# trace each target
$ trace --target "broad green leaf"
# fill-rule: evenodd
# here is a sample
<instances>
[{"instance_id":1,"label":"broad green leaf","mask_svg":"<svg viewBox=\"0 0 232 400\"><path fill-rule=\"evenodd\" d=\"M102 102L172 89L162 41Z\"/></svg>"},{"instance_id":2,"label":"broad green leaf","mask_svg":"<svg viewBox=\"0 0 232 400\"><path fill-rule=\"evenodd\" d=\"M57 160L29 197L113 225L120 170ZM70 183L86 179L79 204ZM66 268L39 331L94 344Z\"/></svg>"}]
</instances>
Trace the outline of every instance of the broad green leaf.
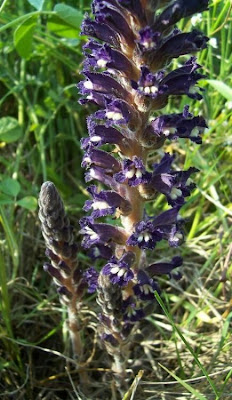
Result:
<instances>
[{"instance_id":1,"label":"broad green leaf","mask_svg":"<svg viewBox=\"0 0 232 400\"><path fill-rule=\"evenodd\" d=\"M17 196L20 190L20 186L19 182L11 178L6 178L0 182L0 191L7 195L9 195L15 197Z\"/></svg>"},{"instance_id":2,"label":"broad green leaf","mask_svg":"<svg viewBox=\"0 0 232 400\"><path fill-rule=\"evenodd\" d=\"M23 132L21 127L16 119L12 117L4 117L0 119L0 141L4 142L9 143L16 141L20 138Z\"/></svg>"},{"instance_id":3,"label":"broad green leaf","mask_svg":"<svg viewBox=\"0 0 232 400\"><path fill-rule=\"evenodd\" d=\"M3 193L0 193L0 205L5 205L12 204L14 203L14 199L13 201L12 197L8 196Z\"/></svg>"},{"instance_id":4,"label":"broad green leaf","mask_svg":"<svg viewBox=\"0 0 232 400\"><path fill-rule=\"evenodd\" d=\"M78 10L70 6L66 5L62 3L58 3L54 8L55 13L56 12L60 19L61 19L67 23L69 25L77 29L80 29L80 25L83 19L83 13Z\"/></svg>"},{"instance_id":5,"label":"broad green leaf","mask_svg":"<svg viewBox=\"0 0 232 400\"><path fill-rule=\"evenodd\" d=\"M27 0L31 5L39 11L41 11L43 8L44 0Z\"/></svg>"},{"instance_id":6,"label":"broad green leaf","mask_svg":"<svg viewBox=\"0 0 232 400\"><path fill-rule=\"evenodd\" d=\"M78 36L78 31L75 27L75 30L71 25L67 23L63 20L57 16L52 16L49 20L47 24L47 28L51 31L57 35L61 37L74 39L73 38L77 39L79 35Z\"/></svg>"},{"instance_id":7,"label":"broad green leaf","mask_svg":"<svg viewBox=\"0 0 232 400\"><path fill-rule=\"evenodd\" d=\"M216 90L225 98L230 101L232 101L232 89L227 85L225 83L218 80L206 80L206 82L207 82Z\"/></svg>"},{"instance_id":8,"label":"broad green leaf","mask_svg":"<svg viewBox=\"0 0 232 400\"><path fill-rule=\"evenodd\" d=\"M14 35L14 44L16 48L17 51L22 58L28 59L30 56L32 52L33 46L33 35L37 22L37 16L32 16L27 19L15 30Z\"/></svg>"},{"instance_id":9,"label":"broad green leaf","mask_svg":"<svg viewBox=\"0 0 232 400\"><path fill-rule=\"evenodd\" d=\"M17 205L18 205L31 211L35 211L37 207L37 199L35 197L31 196L27 196L17 201Z\"/></svg>"}]
</instances>

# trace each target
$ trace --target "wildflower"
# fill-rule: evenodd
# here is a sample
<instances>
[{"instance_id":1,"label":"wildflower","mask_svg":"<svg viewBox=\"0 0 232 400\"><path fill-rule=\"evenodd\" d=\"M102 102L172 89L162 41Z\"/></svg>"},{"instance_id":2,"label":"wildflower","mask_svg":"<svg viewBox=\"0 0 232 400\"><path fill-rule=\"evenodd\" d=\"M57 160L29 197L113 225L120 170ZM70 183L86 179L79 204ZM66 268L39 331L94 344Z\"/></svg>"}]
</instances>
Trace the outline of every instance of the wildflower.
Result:
<instances>
[{"instance_id":1,"label":"wildflower","mask_svg":"<svg viewBox=\"0 0 232 400\"><path fill-rule=\"evenodd\" d=\"M44 264L44 270L51 275L55 284L56 284L61 303L67 306L68 310L69 320L68 324L72 343L74 356L80 359L82 355L82 345L80 337L80 327L79 312L81 305L81 300L85 291L86 285L83 279L82 274L77 261L77 246L74 240L73 231L68 218L65 213L64 205L55 186L52 182L46 182L42 185L39 200L39 218L41 222L41 227L47 248L46 254L50 261Z\"/></svg>"},{"instance_id":2,"label":"wildflower","mask_svg":"<svg viewBox=\"0 0 232 400\"><path fill-rule=\"evenodd\" d=\"M95 223L93 217L83 217L80 221L81 229L80 233L84 235L84 240L83 238L82 244L85 248L89 248L93 245L101 243L106 243L112 240L119 244L123 244L127 236L125 231L121 228L115 227L109 224L99 223Z\"/></svg>"},{"instance_id":3,"label":"wildflower","mask_svg":"<svg viewBox=\"0 0 232 400\"><path fill-rule=\"evenodd\" d=\"M103 275L108 275L110 279L113 284L117 284L120 286L124 286L126 285L133 279L134 275L133 270L132 272L131 266L133 263L135 259L134 253L130 252L128 252L123 255L120 260L118 260L114 257L112 257L109 261L109 263L104 266L102 270Z\"/></svg>"},{"instance_id":4,"label":"wildflower","mask_svg":"<svg viewBox=\"0 0 232 400\"><path fill-rule=\"evenodd\" d=\"M84 152L82 166L87 169L85 181L100 181L100 189L92 184L88 190L92 198L85 203L84 211L91 212L91 216L82 218L80 223L83 236L83 247L91 249L90 254L93 259L102 257L106 261L99 274L91 268L87 274L90 291L97 290L98 302L101 308L100 327L101 341L114 360L113 369L119 388L125 380L125 355L122 350L133 331L133 326L146 315L150 304L154 302L154 290L160 290L154 276L164 274L171 275L173 270L182 264L181 258L176 256L169 262L156 262L148 265L145 255L145 250L153 250L161 240L166 240L170 247L178 247L184 239L183 228L183 221L179 214L180 209L195 186L190 177L198 170L193 167L183 171L173 168L174 156L166 152L159 162L150 165L149 156L164 145L166 141L183 138L200 145L203 131L207 126L202 116L192 116L187 105L176 114L159 113L167 104L170 96L186 96L191 99L202 100L203 90L196 85L204 77L194 55L207 47L208 38L194 28L192 32L182 32L174 26L179 21L196 13L200 13L208 7L208 0L180 0L155 2L151 0L93 0L92 5L93 21L87 14L82 25L82 34L90 37L84 48L85 58L83 71L84 79L78 86L81 94L80 104L93 103L99 108L87 120L89 137L81 139ZM146 202L155 198L160 193L164 194L171 208L154 216L148 216L145 209ZM189 54L191 55L184 64L173 70L167 68L173 59ZM107 222L95 222L99 218L107 218Z\"/></svg>"},{"instance_id":5,"label":"wildflower","mask_svg":"<svg viewBox=\"0 0 232 400\"><path fill-rule=\"evenodd\" d=\"M96 187L97 186L93 185L88 188L88 192L93 196L93 200L87 200L83 209L88 212L92 207L93 211L91 216L94 218L98 218L103 216L115 214L116 211L123 215L127 215L131 212L131 207L130 203L116 192L114 191L101 191L99 194Z\"/></svg>"},{"instance_id":6,"label":"wildflower","mask_svg":"<svg viewBox=\"0 0 232 400\"><path fill-rule=\"evenodd\" d=\"M136 223L134 233L127 239L127 244L133 246L137 246L143 249L154 249L157 243L163 239L167 239L171 247L177 247L183 240L183 234L179 226L183 223L178 217L179 207L173 207L173 208L162 213L156 217L152 218L147 217L146 220L142 220L137 225Z\"/></svg>"}]
</instances>

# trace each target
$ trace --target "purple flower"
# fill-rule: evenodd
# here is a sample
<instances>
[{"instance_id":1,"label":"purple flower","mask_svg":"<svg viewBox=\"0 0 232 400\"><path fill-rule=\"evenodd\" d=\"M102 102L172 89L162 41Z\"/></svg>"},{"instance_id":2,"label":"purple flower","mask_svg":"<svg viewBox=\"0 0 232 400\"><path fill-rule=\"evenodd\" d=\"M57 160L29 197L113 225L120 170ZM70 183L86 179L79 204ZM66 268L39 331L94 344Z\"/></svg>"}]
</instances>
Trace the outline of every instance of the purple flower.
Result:
<instances>
[{"instance_id":1,"label":"purple flower","mask_svg":"<svg viewBox=\"0 0 232 400\"><path fill-rule=\"evenodd\" d=\"M195 13L203 11L207 9L208 5L208 0L176 0L168 7L163 11L155 21L153 28L154 30L162 32L166 32L171 26L175 24L181 19L189 16Z\"/></svg>"},{"instance_id":2,"label":"purple flower","mask_svg":"<svg viewBox=\"0 0 232 400\"><path fill-rule=\"evenodd\" d=\"M132 160L128 159L124 160L123 163L122 171L114 175L115 180L120 183L127 182L129 186L137 186L141 184L141 183L145 183L149 181L150 177L150 173L147 172L141 159L135 156L134 156Z\"/></svg>"},{"instance_id":3,"label":"purple flower","mask_svg":"<svg viewBox=\"0 0 232 400\"><path fill-rule=\"evenodd\" d=\"M99 243L104 244L112 240L119 244L124 244L127 237L126 232L121 228L116 227L109 224L99 223L95 223L93 217L83 217L80 221L81 230L80 233L84 235L83 239L82 244L84 248L88 248Z\"/></svg>"},{"instance_id":4,"label":"purple flower","mask_svg":"<svg viewBox=\"0 0 232 400\"><path fill-rule=\"evenodd\" d=\"M64 284L65 278L67 278L66 274L50 264L51 263L46 262L43 267L44 269L44 271L48 272L53 278L55 282L58 286L60 286Z\"/></svg>"},{"instance_id":5,"label":"purple flower","mask_svg":"<svg viewBox=\"0 0 232 400\"><path fill-rule=\"evenodd\" d=\"M143 197L147 199L152 198L158 192L163 193L167 198L169 204L173 206L183 205L186 197L190 195L191 190L192 190L196 187L189 178L191 174L197 172L198 170L192 167L185 171L174 171L171 169L171 165L175 157L169 155L169 153L165 153L159 164L153 164L153 172L149 182L145 184L140 192Z\"/></svg>"},{"instance_id":6,"label":"purple flower","mask_svg":"<svg viewBox=\"0 0 232 400\"><path fill-rule=\"evenodd\" d=\"M99 314L98 317L100 321L105 327L110 328L112 324L112 319L108 316L107 316L104 314Z\"/></svg>"},{"instance_id":7,"label":"purple flower","mask_svg":"<svg viewBox=\"0 0 232 400\"><path fill-rule=\"evenodd\" d=\"M131 95L128 90L123 87L123 86L110 76L106 73L99 73L93 72L83 71L87 79L79 83L78 87L82 95L86 96L86 100L94 100L95 94L100 95L100 99L97 98L97 103L104 104L107 98L119 98L124 99L129 102L131 101Z\"/></svg>"},{"instance_id":8,"label":"purple flower","mask_svg":"<svg viewBox=\"0 0 232 400\"><path fill-rule=\"evenodd\" d=\"M89 170L85 175L85 181L88 182L89 182L95 179L107 186L111 188L113 190L117 190L118 188L118 184L115 180L110 174L108 175L107 171L103 168L95 166L92 166Z\"/></svg>"},{"instance_id":9,"label":"purple flower","mask_svg":"<svg viewBox=\"0 0 232 400\"><path fill-rule=\"evenodd\" d=\"M179 210L195 186L189 177L198 170L192 167L184 171L179 170L172 166L175 157L166 152L160 160L152 165L150 161L161 158L155 151L161 147L167 139L187 138L196 143L201 143L201 134L207 126L203 118L189 113L189 107L185 106L182 113L165 115L161 115L157 112L168 104L169 95L186 96L198 100L202 99L202 89L196 87L197 82L205 76L198 72L200 67L194 56L177 69L164 69L173 59L186 54L194 54L198 51L206 48L208 38L198 31L182 32L174 26L180 19L207 8L209 0L159 0L93 0L92 5L93 22L87 15L82 27L82 33L91 37L84 47L85 58L83 72L85 79L78 85L82 96L80 104L93 103L100 108L87 118L88 136L82 139L81 144L84 154L82 166L88 169L85 175L86 182L97 180L101 185L100 189L93 185L88 188L91 198L85 202L84 210L91 213L90 217L82 218L80 224L84 247L90 249L90 256L94 259L106 259L105 264L99 274L97 287L97 272L91 267L86 274L91 292L97 288L97 303L101 307L100 326L101 337L109 354L114 356L116 347L119 355L122 342L128 339L136 322L144 318L151 310L154 298L154 291L160 289L153 277L165 274L172 276L173 271L182 264L181 257L173 257L170 262L158 262L147 265L145 250L152 250L160 240L167 240L170 247L178 247L182 242L184 237L182 227L183 221L179 215ZM155 216L148 216L144 206L146 201L154 199L159 193L163 194L172 208ZM105 217L113 223L97 223L94 219Z\"/></svg>"},{"instance_id":10,"label":"purple flower","mask_svg":"<svg viewBox=\"0 0 232 400\"><path fill-rule=\"evenodd\" d=\"M95 269L94 267L91 267L85 271L83 275L84 281L87 283L88 287L88 291L89 293L93 293L96 291L98 284L98 278L99 274Z\"/></svg>"},{"instance_id":11,"label":"purple flower","mask_svg":"<svg viewBox=\"0 0 232 400\"><path fill-rule=\"evenodd\" d=\"M162 45L156 52L153 56L155 60L157 58L162 60L162 65L164 62L168 62L173 58L178 58L179 56L191 53L194 53L207 47L207 42L209 39L202 33L196 30L191 31L193 32L183 33L179 32L173 35L165 41Z\"/></svg>"},{"instance_id":12,"label":"purple flower","mask_svg":"<svg viewBox=\"0 0 232 400\"><path fill-rule=\"evenodd\" d=\"M86 57L84 65L84 72L92 68L95 70L99 69L106 68L106 67L111 70L114 69L119 71L126 75L128 74L130 76L135 77L137 76L135 68L132 62L124 55L119 51L111 48L109 45L105 44L103 45L97 42L90 41L85 45L85 49L91 50L91 54L86 52Z\"/></svg>"},{"instance_id":13,"label":"purple flower","mask_svg":"<svg viewBox=\"0 0 232 400\"><path fill-rule=\"evenodd\" d=\"M162 213L156 217L152 218L146 218L145 221L141 221L135 225L134 232L127 240L127 244L133 246L137 246L143 249L154 249L157 243L163 239L168 240L170 247L177 247L183 240L183 232L179 229L182 221L178 221L178 212L180 207L173 207L173 208Z\"/></svg>"},{"instance_id":14,"label":"purple flower","mask_svg":"<svg viewBox=\"0 0 232 400\"><path fill-rule=\"evenodd\" d=\"M188 111L190 106L185 106L183 112L184 113L175 114L163 115L154 119L148 127L143 136L151 138L154 135L160 137L164 137L172 140L180 138L188 138L192 141L198 144L202 143L201 135L206 127L207 125L203 117L193 117Z\"/></svg>"},{"instance_id":15,"label":"purple flower","mask_svg":"<svg viewBox=\"0 0 232 400\"><path fill-rule=\"evenodd\" d=\"M126 130L122 131L123 133L113 127L107 127L103 125L97 125L93 123L89 130L89 138L85 138L81 140L82 149L86 149L90 152L93 147L99 147L105 144L114 144L119 147L121 151L126 152L131 148L133 144L132 140L126 137Z\"/></svg>"},{"instance_id":16,"label":"purple flower","mask_svg":"<svg viewBox=\"0 0 232 400\"><path fill-rule=\"evenodd\" d=\"M89 193L93 196L93 200L87 200L83 208L85 211L89 211L92 207L93 210L92 215L93 218L97 218L108 215L113 215L117 210L118 214L127 215L131 212L131 207L130 203L116 192L112 191L101 191L98 193L96 186L93 185L88 188Z\"/></svg>"},{"instance_id":17,"label":"purple flower","mask_svg":"<svg viewBox=\"0 0 232 400\"><path fill-rule=\"evenodd\" d=\"M140 38L138 41L139 44L143 51L150 51L154 52L159 46L160 48L161 38L161 33L159 32L154 32L150 26L147 26L144 28L139 32Z\"/></svg>"},{"instance_id":18,"label":"purple flower","mask_svg":"<svg viewBox=\"0 0 232 400\"><path fill-rule=\"evenodd\" d=\"M113 246L106 245L101 243L95 244L97 245L92 246L88 253L89 257L90 257L94 260L99 259L109 259L113 256L113 252L114 250Z\"/></svg>"},{"instance_id":19,"label":"purple flower","mask_svg":"<svg viewBox=\"0 0 232 400\"><path fill-rule=\"evenodd\" d=\"M168 274L170 276L172 271L176 268L180 266L181 266L183 261L181 257L176 256L174 257L173 257L172 261L167 263L168 262L160 262L149 265L146 269L146 271L151 277L155 276L159 276L164 274Z\"/></svg>"},{"instance_id":20,"label":"purple flower","mask_svg":"<svg viewBox=\"0 0 232 400\"><path fill-rule=\"evenodd\" d=\"M93 37L99 39L116 47L116 48L120 48L120 35L111 27L106 24L99 21L94 21L89 18L87 14L86 15L81 27L81 34Z\"/></svg>"},{"instance_id":21,"label":"purple flower","mask_svg":"<svg viewBox=\"0 0 232 400\"><path fill-rule=\"evenodd\" d=\"M98 149L91 148L86 151L86 152L83 158L82 163L82 167L88 167L92 165L93 164L94 165L105 169L105 172L112 173L119 171L121 166L119 161L115 158L106 152Z\"/></svg>"},{"instance_id":22,"label":"purple flower","mask_svg":"<svg viewBox=\"0 0 232 400\"><path fill-rule=\"evenodd\" d=\"M151 221L147 220L149 221L142 221L136 224L134 233L131 235L127 241L127 244L133 246L138 246L139 248L146 249L151 249L155 248L157 242L161 241L162 239L162 233L155 229Z\"/></svg>"},{"instance_id":23,"label":"purple flower","mask_svg":"<svg viewBox=\"0 0 232 400\"><path fill-rule=\"evenodd\" d=\"M121 286L124 286L128 284L128 282L132 280L134 276L131 266L134 263L135 259L134 253L130 252L126 252L119 260L115 257L112 257L110 261L103 267L102 271L103 275L109 275L110 279L113 284L117 284Z\"/></svg>"},{"instance_id":24,"label":"purple flower","mask_svg":"<svg viewBox=\"0 0 232 400\"><path fill-rule=\"evenodd\" d=\"M133 81L132 82L132 87L136 90L137 90L140 95L146 96L152 98L150 99L155 99L158 95L162 95L167 89L166 86L162 85L161 83L163 76L164 78L164 72L162 71L157 72L159 73L154 74L151 72L147 66L143 66L142 68L141 66L141 75L138 81L137 82Z\"/></svg>"},{"instance_id":25,"label":"purple flower","mask_svg":"<svg viewBox=\"0 0 232 400\"><path fill-rule=\"evenodd\" d=\"M146 65L141 68L141 78L136 82L132 80L132 86L139 94L149 98L152 100L152 107L155 109L161 108L165 106L170 95L187 95L188 97L200 100L202 97L195 86L199 79L205 78L202 74L195 72L201 66L195 62L197 58L191 57L184 65L184 66L177 69L164 76L164 71L160 71L154 74L149 69ZM204 89L199 88L200 92Z\"/></svg>"},{"instance_id":26,"label":"purple flower","mask_svg":"<svg viewBox=\"0 0 232 400\"><path fill-rule=\"evenodd\" d=\"M137 274L137 282L138 282L134 287L133 285L133 290L135 295L142 300L148 301L149 300L154 300L154 292L155 290L159 292L159 287L157 283L152 279L148 277L148 276L143 270L139 270Z\"/></svg>"},{"instance_id":27,"label":"purple flower","mask_svg":"<svg viewBox=\"0 0 232 400\"><path fill-rule=\"evenodd\" d=\"M145 317L145 314L143 308L137 304L136 305L136 301L137 299L131 296L124 300L122 305L124 317L123 318L125 322L130 323L134 323L141 320Z\"/></svg>"},{"instance_id":28,"label":"purple flower","mask_svg":"<svg viewBox=\"0 0 232 400\"><path fill-rule=\"evenodd\" d=\"M125 17L124 13L121 13L118 7L118 5L116 2L116 6L110 2L103 0L93 0L92 7L93 14L95 14L97 21L106 23L107 25L111 27L122 36L123 36L130 45L133 46L135 37L133 32Z\"/></svg>"},{"instance_id":29,"label":"purple flower","mask_svg":"<svg viewBox=\"0 0 232 400\"><path fill-rule=\"evenodd\" d=\"M137 126L142 123L139 121L139 117L134 107L133 107L125 101L117 99L115 100L111 100L105 104L105 110L101 110L97 111L90 117L88 117L92 120L99 120L104 121L104 125L107 127L117 124L118 125L125 125L132 130L139 127Z\"/></svg>"},{"instance_id":30,"label":"purple flower","mask_svg":"<svg viewBox=\"0 0 232 400\"><path fill-rule=\"evenodd\" d=\"M201 66L196 63L196 57L191 57L184 65L184 66L177 69L173 71L168 74L161 80L160 84L164 86L166 90L167 95L180 95L185 94L189 97L195 99L201 100L202 98L201 94L197 90L195 86L199 79L206 77L200 73L194 72ZM203 91L203 89L199 88L200 91Z\"/></svg>"},{"instance_id":31,"label":"purple flower","mask_svg":"<svg viewBox=\"0 0 232 400\"><path fill-rule=\"evenodd\" d=\"M68 290L66 286L59 286L57 289L58 294L67 298L70 300L72 297L72 293Z\"/></svg>"}]
</instances>

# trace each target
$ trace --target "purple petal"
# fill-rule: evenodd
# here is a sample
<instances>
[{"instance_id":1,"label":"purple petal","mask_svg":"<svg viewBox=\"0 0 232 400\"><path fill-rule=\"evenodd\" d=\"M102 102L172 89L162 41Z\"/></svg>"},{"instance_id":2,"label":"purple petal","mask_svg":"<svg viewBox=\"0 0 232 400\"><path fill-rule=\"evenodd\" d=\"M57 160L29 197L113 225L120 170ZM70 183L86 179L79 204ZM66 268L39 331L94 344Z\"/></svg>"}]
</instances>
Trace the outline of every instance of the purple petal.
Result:
<instances>
[{"instance_id":1,"label":"purple petal","mask_svg":"<svg viewBox=\"0 0 232 400\"><path fill-rule=\"evenodd\" d=\"M92 165L92 164L101 168L104 168L106 173L113 173L118 171L121 167L120 162L118 161L112 156L106 152L101 150L93 149L95 148L89 148L91 149L87 150L83 158L82 163L82 167L87 167Z\"/></svg>"},{"instance_id":2,"label":"purple petal","mask_svg":"<svg viewBox=\"0 0 232 400\"><path fill-rule=\"evenodd\" d=\"M127 236L125 231L121 228L116 227L109 224L99 223L94 223L94 219L91 217L83 217L80 221L81 230L80 233L84 235L83 239L82 244L84 248L88 248L99 243L103 244L108 242L112 240L118 244L124 244Z\"/></svg>"},{"instance_id":3,"label":"purple petal","mask_svg":"<svg viewBox=\"0 0 232 400\"><path fill-rule=\"evenodd\" d=\"M85 211L89 211L92 207L94 211L93 211L92 215L93 218L97 218L103 216L113 214L118 210L122 215L128 215L131 211L131 204L116 192L112 191L102 191L98 193L96 186L93 185L88 188L89 193L93 196L93 200L87 200L83 208Z\"/></svg>"},{"instance_id":4,"label":"purple petal","mask_svg":"<svg viewBox=\"0 0 232 400\"><path fill-rule=\"evenodd\" d=\"M181 19L202 11L207 9L208 5L208 0L176 0L161 13L156 20L154 24L153 29L157 31L164 32L168 30L171 26L175 24Z\"/></svg>"},{"instance_id":5,"label":"purple petal","mask_svg":"<svg viewBox=\"0 0 232 400\"><path fill-rule=\"evenodd\" d=\"M144 165L142 161L139 157L134 156L132 160L128 159L124 160L122 170L118 173L114 175L115 180L120 183L127 182L129 186L137 186L141 184L142 183L147 183L150 179L151 174L147 172Z\"/></svg>"},{"instance_id":6,"label":"purple petal","mask_svg":"<svg viewBox=\"0 0 232 400\"><path fill-rule=\"evenodd\" d=\"M94 21L89 18L87 14L86 15L81 27L81 34L97 38L116 47L116 48L120 48L120 35L111 27L106 24L99 21Z\"/></svg>"},{"instance_id":7,"label":"purple petal","mask_svg":"<svg viewBox=\"0 0 232 400\"><path fill-rule=\"evenodd\" d=\"M137 275L137 279L138 283L133 287L133 290L136 296L142 300L146 300L146 301L150 300L154 300L154 292L155 290L159 292L159 287L157 283L148 277L148 276L144 271L140 270L139 270Z\"/></svg>"},{"instance_id":8,"label":"purple petal","mask_svg":"<svg viewBox=\"0 0 232 400\"><path fill-rule=\"evenodd\" d=\"M134 42L134 35L127 21L123 12L116 6L110 2L105 1L101 0L93 0L92 6L93 12L98 22L103 22L118 32L122 36L123 36L126 41L132 46Z\"/></svg>"},{"instance_id":9,"label":"purple petal","mask_svg":"<svg viewBox=\"0 0 232 400\"><path fill-rule=\"evenodd\" d=\"M132 280L134 276L134 274L130 267L134 263L135 259L134 253L130 252L126 252L120 259L115 258L117 257L112 257L112 259L103 267L102 272L105 275L109 275L110 279L113 284L117 284L121 286L124 286L128 284L128 282Z\"/></svg>"},{"instance_id":10,"label":"purple petal","mask_svg":"<svg viewBox=\"0 0 232 400\"><path fill-rule=\"evenodd\" d=\"M175 256L177 257L173 257L172 261L168 263L166 262L162 262L156 263L149 265L150 266L146 268L146 272L152 277L155 275L157 275L170 274L173 269L178 267L181 266L183 261L181 257Z\"/></svg>"},{"instance_id":11,"label":"purple petal","mask_svg":"<svg viewBox=\"0 0 232 400\"><path fill-rule=\"evenodd\" d=\"M95 292L98 286L98 278L99 274L95 269L94 267L91 267L85 271L83 275L84 279L84 280L88 285L88 292L91 293Z\"/></svg>"}]
</instances>

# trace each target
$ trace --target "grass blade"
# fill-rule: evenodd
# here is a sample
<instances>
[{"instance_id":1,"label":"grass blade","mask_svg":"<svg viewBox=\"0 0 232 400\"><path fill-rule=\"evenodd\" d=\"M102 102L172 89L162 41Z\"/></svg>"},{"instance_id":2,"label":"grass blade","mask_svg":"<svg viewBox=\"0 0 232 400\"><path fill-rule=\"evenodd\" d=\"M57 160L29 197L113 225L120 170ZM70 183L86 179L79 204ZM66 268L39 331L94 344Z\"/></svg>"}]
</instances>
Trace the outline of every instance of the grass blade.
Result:
<instances>
[{"instance_id":1,"label":"grass blade","mask_svg":"<svg viewBox=\"0 0 232 400\"><path fill-rule=\"evenodd\" d=\"M217 91L225 98L229 101L232 101L232 89L227 85L221 81L211 79L213 80L207 80L207 84L208 83Z\"/></svg>"},{"instance_id":2,"label":"grass blade","mask_svg":"<svg viewBox=\"0 0 232 400\"><path fill-rule=\"evenodd\" d=\"M213 391L216 395L217 397L218 393L217 390L213 382L209 376L206 370L199 360L194 351L183 335L180 330L175 324L170 314L164 304L163 300L162 300L157 292L155 292L155 296L158 302L165 314L172 326L174 330L179 336L185 345L186 347L192 355L196 363L206 378Z\"/></svg>"},{"instance_id":3,"label":"grass blade","mask_svg":"<svg viewBox=\"0 0 232 400\"><path fill-rule=\"evenodd\" d=\"M161 364L159 363L160 366L174 378L186 389L191 393L199 400L207 400L207 398L202 394L191 386L176 375Z\"/></svg>"},{"instance_id":4,"label":"grass blade","mask_svg":"<svg viewBox=\"0 0 232 400\"><path fill-rule=\"evenodd\" d=\"M3 207L0 206L0 222L2 225L6 235L7 240L13 263L14 270L13 271L12 278L13 280L16 276L19 263L19 254L17 242L14 235L13 231L10 226L8 219L3 208Z\"/></svg>"}]
</instances>

